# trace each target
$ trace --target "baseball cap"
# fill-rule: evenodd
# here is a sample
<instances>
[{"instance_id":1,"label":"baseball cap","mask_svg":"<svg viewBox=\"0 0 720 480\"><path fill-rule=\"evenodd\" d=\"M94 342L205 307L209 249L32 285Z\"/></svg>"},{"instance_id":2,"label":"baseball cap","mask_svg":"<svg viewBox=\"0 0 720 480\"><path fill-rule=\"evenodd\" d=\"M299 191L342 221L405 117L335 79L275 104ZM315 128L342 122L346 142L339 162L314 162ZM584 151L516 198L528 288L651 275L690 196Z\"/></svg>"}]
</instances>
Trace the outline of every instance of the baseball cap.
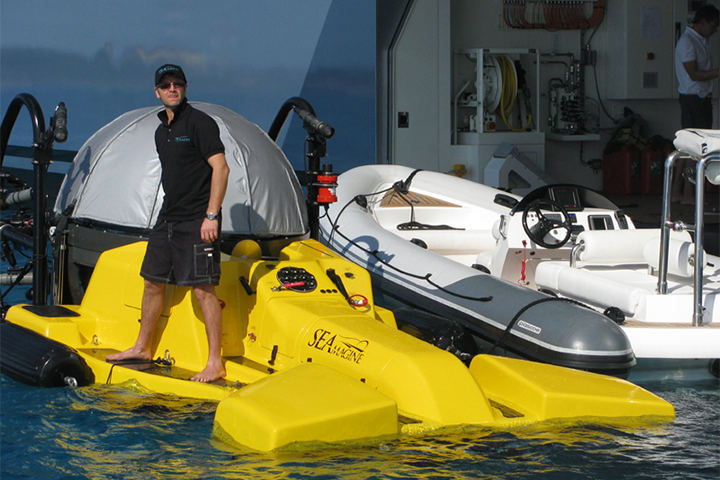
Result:
<instances>
[{"instance_id":1,"label":"baseball cap","mask_svg":"<svg viewBox=\"0 0 720 480\"><path fill-rule=\"evenodd\" d=\"M181 67L176 65L169 64L165 64L158 69L155 74L155 85L160 84L163 76L167 74L172 74L180 78L187 83L185 75Z\"/></svg>"}]
</instances>

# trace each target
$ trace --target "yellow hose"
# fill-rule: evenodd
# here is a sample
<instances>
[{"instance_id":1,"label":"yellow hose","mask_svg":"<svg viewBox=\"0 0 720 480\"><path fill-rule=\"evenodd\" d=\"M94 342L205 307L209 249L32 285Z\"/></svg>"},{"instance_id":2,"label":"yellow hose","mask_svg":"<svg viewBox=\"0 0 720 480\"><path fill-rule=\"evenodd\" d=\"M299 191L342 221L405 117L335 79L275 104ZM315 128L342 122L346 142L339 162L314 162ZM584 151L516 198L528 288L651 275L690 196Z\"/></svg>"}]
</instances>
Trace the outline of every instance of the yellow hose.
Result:
<instances>
[{"instance_id":1,"label":"yellow hose","mask_svg":"<svg viewBox=\"0 0 720 480\"><path fill-rule=\"evenodd\" d=\"M517 92L516 80L513 68L512 61L506 56L497 56L496 58L500 67L500 71L502 79L502 89L500 103L500 110L501 116L506 125L511 131L518 132L526 131L532 123L532 115L528 113L528 123L524 128L520 129L515 128L510 125L507 118L513 110Z\"/></svg>"}]
</instances>

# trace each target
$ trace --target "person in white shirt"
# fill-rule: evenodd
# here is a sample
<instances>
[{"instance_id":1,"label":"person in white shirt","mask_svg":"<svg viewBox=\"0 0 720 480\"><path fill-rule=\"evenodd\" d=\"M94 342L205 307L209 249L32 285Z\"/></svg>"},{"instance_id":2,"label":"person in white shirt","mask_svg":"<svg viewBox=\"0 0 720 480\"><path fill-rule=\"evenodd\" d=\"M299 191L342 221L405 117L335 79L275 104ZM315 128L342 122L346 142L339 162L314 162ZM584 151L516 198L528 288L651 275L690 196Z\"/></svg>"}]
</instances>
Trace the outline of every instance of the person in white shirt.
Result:
<instances>
[{"instance_id":1,"label":"person in white shirt","mask_svg":"<svg viewBox=\"0 0 720 480\"><path fill-rule=\"evenodd\" d=\"M696 11L692 25L688 27L677 43L675 50L675 70L679 85L681 113L681 128L696 128L711 129L713 125L712 92L714 79L718 78L718 67L712 68L712 62L709 38L717 32L720 13L714 5L704 5ZM682 190L682 203L692 203L694 199L694 189L688 181L684 181L679 173L675 177L673 198L678 201Z\"/></svg>"}]
</instances>

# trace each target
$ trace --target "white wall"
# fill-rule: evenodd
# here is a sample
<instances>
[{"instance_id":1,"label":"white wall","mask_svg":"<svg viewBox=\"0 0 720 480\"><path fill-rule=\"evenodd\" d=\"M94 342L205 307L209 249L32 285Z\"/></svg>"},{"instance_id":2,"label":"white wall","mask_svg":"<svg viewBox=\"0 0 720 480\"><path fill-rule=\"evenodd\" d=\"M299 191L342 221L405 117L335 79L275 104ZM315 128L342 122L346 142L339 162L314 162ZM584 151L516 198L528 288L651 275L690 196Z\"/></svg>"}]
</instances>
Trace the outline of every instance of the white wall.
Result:
<instances>
[{"instance_id":1,"label":"white wall","mask_svg":"<svg viewBox=\"0 0 720 480\"><path fill-rule=\"evenodd\" d=\"M400 32L399 40L390 51L391 74L390 101L392 105L390 121L390 150L394 163L430 170L439 170L440 159L448 155L450 134L450 105L444 99L449 91L450 67L449 45L450 37L450 10L448 1L422 0L413 3ZM408 128L398 126L398 116L401 111L408 115Z\"/></svg>"}]
</instances>

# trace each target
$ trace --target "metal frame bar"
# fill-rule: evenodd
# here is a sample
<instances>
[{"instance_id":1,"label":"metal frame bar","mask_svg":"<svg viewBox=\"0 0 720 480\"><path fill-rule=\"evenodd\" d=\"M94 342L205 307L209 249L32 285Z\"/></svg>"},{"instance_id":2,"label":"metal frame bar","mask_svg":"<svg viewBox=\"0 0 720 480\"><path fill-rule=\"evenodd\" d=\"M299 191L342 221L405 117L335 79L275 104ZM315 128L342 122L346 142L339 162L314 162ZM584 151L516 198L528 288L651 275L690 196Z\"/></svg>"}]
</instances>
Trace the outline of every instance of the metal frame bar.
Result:
<instances>
[{"instance_id":1,"label":"metal frame bar","mask_svg":"<svg viewBox=\"0 0 720 480\"><path fill-rule=\"evenodd\" d=\"M704 223L704 195L705 173L707 164L716 161L720 161L720 152L713 152L699 157L685 152L675 151L668 156L665 163L665 170L662 207L663 213L658 280L658 292L662 295L667 294L667 278L669 255L670 230L689 230L695 233L693 289L693 311L692 326L702 326L705 310L702 303L703 271L705 263L703 245ZM696 162L695 190L695 225L686 225L682 222L673 222L671 218L671 202L673 171L676 161L681 158L688 158Z\"/></svg>"}]
</instances>

